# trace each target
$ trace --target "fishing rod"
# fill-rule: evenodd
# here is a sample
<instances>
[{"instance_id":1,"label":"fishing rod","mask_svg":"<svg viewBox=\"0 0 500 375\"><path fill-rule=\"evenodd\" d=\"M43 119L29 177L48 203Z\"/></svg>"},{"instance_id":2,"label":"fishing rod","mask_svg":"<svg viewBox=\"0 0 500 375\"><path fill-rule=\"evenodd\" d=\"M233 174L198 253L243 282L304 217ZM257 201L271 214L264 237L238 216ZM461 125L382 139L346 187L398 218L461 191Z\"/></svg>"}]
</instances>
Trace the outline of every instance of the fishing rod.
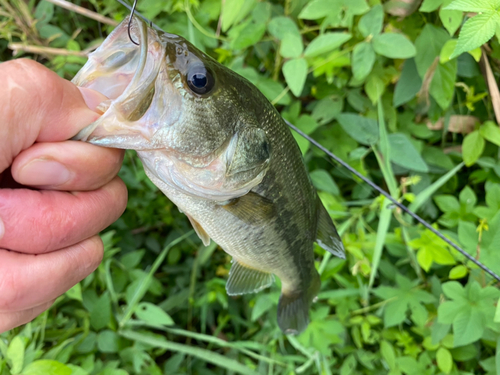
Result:
<instances>
[{"instance_id":1,"label":"fishing rod","mask_svg":"<svg viewBox=\"0 0 500 375\"><path fill-rule=\"evenodd\" d=\"M288 121L284 120L289 127L322 151L329 157L367 184L372 188L392 202L396 206L408 214L414 219L437 236L447 244L459 252L466 258L495 279L500 282L500 276L477 259L468 253L454 242L446 237L425 220L405 206L383 189L360 173L343 160L330 151L314 139L303 132L294 125ZM137 0L135 0L132 6L129 5L122 0L115 0L131 11L129 25L129 36L131 41L135 44L137 44L131 37L130 31L132 15L137 15L159 31L165 31L141 14L136 10Z\"/></svg>"}]
</instances>

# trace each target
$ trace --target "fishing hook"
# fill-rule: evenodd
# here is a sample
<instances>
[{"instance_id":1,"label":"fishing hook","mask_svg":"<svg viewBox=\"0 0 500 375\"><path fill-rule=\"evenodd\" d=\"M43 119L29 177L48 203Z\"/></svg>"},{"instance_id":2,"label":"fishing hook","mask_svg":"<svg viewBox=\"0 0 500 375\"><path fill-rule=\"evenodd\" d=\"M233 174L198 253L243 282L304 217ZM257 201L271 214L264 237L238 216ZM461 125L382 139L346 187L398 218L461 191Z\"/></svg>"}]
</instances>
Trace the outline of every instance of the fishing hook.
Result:
<instances>
[{"instance_id":1,"label":"fishing hook","mask_svg":"<svg viewBox=\"0 0 500 375\"><path fill-rule=\"evenodd\" d=\"M131 42L136 45L139 46L139 43L135 42L132 37L131 33L130 29L131 30L132 21L134 16L137 3L137 0L134 0L129 18L128 27L128 35Z\"/></svg>"}]
</instances>

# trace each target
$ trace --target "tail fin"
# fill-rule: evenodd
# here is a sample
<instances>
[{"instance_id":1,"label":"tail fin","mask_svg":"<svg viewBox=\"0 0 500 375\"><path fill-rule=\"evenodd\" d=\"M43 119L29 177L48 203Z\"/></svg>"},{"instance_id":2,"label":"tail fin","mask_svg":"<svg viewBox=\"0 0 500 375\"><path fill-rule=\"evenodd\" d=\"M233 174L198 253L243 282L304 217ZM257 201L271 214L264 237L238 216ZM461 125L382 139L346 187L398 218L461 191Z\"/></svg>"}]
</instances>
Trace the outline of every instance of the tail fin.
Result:
<instances>
[{"instance_id":1,"label":"tail fin","mask_svg":"<svg viewBox=\"0 0 500 375\"><path fill-rule=\"evenodd\" d=\"M311 282L309 288L288 293L282 292L278 305L277 321L280 328L286 335L297 335L306 329L309 323L309 308L311 303L318 294L321 284L320 278L316 270L314 268Z\"/></svg>"}]
</instances>

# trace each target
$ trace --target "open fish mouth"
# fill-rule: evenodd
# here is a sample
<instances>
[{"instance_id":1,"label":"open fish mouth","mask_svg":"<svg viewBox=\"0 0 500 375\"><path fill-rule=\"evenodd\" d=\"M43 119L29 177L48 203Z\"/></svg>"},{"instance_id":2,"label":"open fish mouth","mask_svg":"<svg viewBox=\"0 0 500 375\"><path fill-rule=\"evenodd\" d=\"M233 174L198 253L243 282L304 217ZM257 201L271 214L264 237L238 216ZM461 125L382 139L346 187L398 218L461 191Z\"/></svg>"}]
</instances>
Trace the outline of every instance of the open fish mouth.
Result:
<instances>
[{"instance_id":1,"label":"open fish mouth","mask_svg":"<svg viewBox=\"0 0 500 375\"><path fill-rule=\"evenodd\" d=\"M127 137L139 135L148 140L152 137L152 129L137 121L146 114L153 100L155 83L160 67L161 58L164 54L165 47L160 41L156 31L148 28L145 22L136 17L132 19L130 30L132 38L140 44L138 46L131 41L128 34L128 16L121 23L105 40L101 46L89 56L89 60L72 80L75 85L95 90L109 98L98 106L97 110L103 113L100 119L80 131L73 139L83 141L103 139L108 135L112 134L116 136L122 134Z\"/></svg>"}]
</instances>

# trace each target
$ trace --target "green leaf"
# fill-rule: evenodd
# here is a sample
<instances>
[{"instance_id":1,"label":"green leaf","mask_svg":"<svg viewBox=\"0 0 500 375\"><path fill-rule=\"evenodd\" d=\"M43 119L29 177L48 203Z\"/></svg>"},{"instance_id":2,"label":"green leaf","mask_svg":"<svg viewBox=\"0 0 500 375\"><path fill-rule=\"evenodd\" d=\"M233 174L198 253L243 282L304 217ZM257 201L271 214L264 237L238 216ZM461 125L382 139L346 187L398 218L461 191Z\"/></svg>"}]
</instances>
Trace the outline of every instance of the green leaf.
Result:
<instances>
[{"instance_id":1,"label":"green leaf","mask_svg":"<svg viewBox=\"0 0 500 375\"><path fill-rule=\"evenodd\" d=\"M284 39L286 35L290 34L294 34L300 36L300 33L296 24L293 20L287 17L282 16L276 17L272 19L268 25L268 32L275 37L280 40Z\"/></svg>"},{"instance_id":2,"label":"green leaf","mask_svg":"<svg viewBox=\"0 0 500 375\"><path fill-rule=\"evenodd\" d=\"M100 351L104 353L118 353L120 350L120 346L119 342L121 338L117 333L110 330L104 330L98 334L97 339L97 346Z\"/></svg>"},{"instance_id":3,"label":"green leaf","mask_svg":"<svg viewBox=\"0 0 500 375\"><path fill-rule=\"evenodd\" d=\"M449 34L443 29L427 23L420 34L415 41L415 45L417 50L417 54L415 57L416 66L420 77L424 77L427 71L431 66L436 58L440 55L441 50L444 45L450 38Z\"/></svg>"},{"instance_id":4,"label":"green leaf","mask_svg":"<svg viewBox=\"0 0 500 375\"><path fill-rule=\"evenodd\" d=\"M355 80L362 81L368 76L372 69L375 61L376 56L371 44L366 42L361 42L355 46L352 55L352 70Z\"/></svg>"},{"instance_id":5,"label":"green leaf","mask_svg":"<svg viewBox=\"0 0 500 375\"><path fill-rule=\"evenodd\" d=\"M78 300L82 302L82 294L81 285L80 283L76 283L72 288L68 290L65 294L68 298Z\"/></svg>"},{"instance_id":6,"label":"green leaf","mask_svg":"<svg viewBox=\"0 0 500 375\"><path fill-rule=\"evenodd\" d=\"M420 12L432 12L438 9L442 4L444 0L424 0L422 4L419 9Z\"/></svg>"},{"instance_id":7,"label":"green leaf","mask_svg":"<svg viewBox=\"0 0 500 375\"><path fill-rule=\"evenodd\" d=\"M405 61L401 75L396 85L393 100L393 104L395 108L409 101L414 98L419 91L422 85L422 80L419 75L416 66L414 57Z\"/></svg>"},{"instance_id":8,"label":"green leaf","mask_svg":"<svg viewBox=\"0 0 500 375\"><path fill-rule=\"evenodd\" d=\"M331 11L337 7L342 5L342 1L330 0L313 0L309 1L299 14L297 18L304 19L313 20L325 17L330 15Z\"/></svg>"},{"instance_id":9,"label":"green leaf","mask_svg":"<svg viewBox=\"0 0 500 375\"><path fill-rule=\"evenodd\" d=\"M301 58L287 61L283 66L282 70L286 81L292 92L296 97L299 97L303 89L306 80L307 74L307 63L305 59Z\"/></svg>"},{"instance_id":10,"label":"green leaf","mask_svg":"<svg viewBox=\"0 0 500 375\"><path fill-rule=\"evenodd\" d=\"M105 327L110 323L111 319L111 303L109 293L105 292L98 300L95 305L94 305L90 314L90 321L91 325L95 330L99 330Z\"/></svg>"},{"instance_id":11,"label":"green leaf","mask_svg":"<svg viewBox=\"0 0 500 375\"><path fill-rule=\"evenodd\" d=\"M462 265L459 265L452 268L449 273L449 278L452 279L460 279L465 277L468 273L468 268Z\"/></svg>"},{"instance_id":12,"label":"green leaf","mask_svg":"<svg viewBox=\"0 0 500 375\"><path fill-rule=\"evenodd\" d=\"M449 350L443 347L440 347L437 352L436 355L437 364L439 369L446 374L450 373L453 367L453 359L451 354Z\"/></svg>"},{"instance_id":13,"label":"green leaf","mask_svg":"<svg viewBox=\"0 0 500 375\"><path fill-rule=\"evenodd\" d=\"M471 166L477 161L484 151L485 143L484 139L478 130L475 130L464 138L462 146L462 153L464 162L466 166Z\"/></svg>"},{"instance_id":14,"label":"green leaf","mask_svg":"<svg viewBox=\"0 0 500 375\"><path fill-rule=\"evenodd\" d=\"M500 2L497 0L455 0L445 7L445 9L453 10L457 10L467 12L485 13L494 11L500 6Z\"/></svg>"},{"instance_id":15,"label":"green leaf","mask_svg":"<svg viewBox=\"0 0 500 375\"><path fill-rule=\"evenodd\" d=\"M287 58L298 58L303 51L303 44L301 36L293 33L289 33L291 34L286 34L281 43L280 49L280 53L282 57Z\"/></svg>"},{"instance_id":16,"label":"green leaf","mask_svg":"<svg viewBox=\"0 0 500 375\"><path fill-rule=\"evenodd\" d=\"M500 146L500 129L498 125L491 121L486 121L480 128L479 130L482 137L490 142L494 143L495 145Z\"/></svg>"},{"instance_id":17,"label":"green leaf","mask_svg":"<svg viewBox=\"0 0 500 375\"><path fill-rule=\"evenodd\" d=\"M368 77L368 78L365 84L365 90L372 103L375 104L377 103L384 92L385 90L385 84L383 80L378 76L374 74L373 74Z\"/></svg>"},{"instance_id":18,"label":"green leaf","mask_svg":"<svg viewBox=\"0 0 500 375\"><path fill-rule=\"evenodd\" d=\"M22 374L23 375L71 375L73 371L65 365L59 362L52 360L38 360L33 362L25 368Z\"/></svg>"},{"instance_id":19,"label":"green leaf","mask_svg":"<svg viewBox=\"0 0 500 375\"><path fill-rule=\"evenodd\" d=\"M24 364L25 352L25 342L21 336L15 336L10 343L7 350L6 357L7 360L10 365L10 371L12 374L16 374L20 373L23 368Z\"/></svg>"},{"instance_id":20,"label":"green leaf","mask_svg":"<svg viewBox=\"0 0 500 375\"><path fill-rule=\"evenodd\" d=\"M428 167L422 158L420 154L413 145L408 137L402 133L393 133L388 136L390 148L390 160L394 163L403 167L419 172L428 172Z\"/></svg>"},{"instance_id":21,"label":"green leaf","mask_svg":"<svg viewBox=\"0 0 500 375\"><path fill-rule=\"evenodd\" d=\"M237 50L240 49L244 49L253 45L260 41L265 33L266 29L266 25L263 23L250 23L241 31L233 42L232 47ZM294 34L286 34L289 35L296 35Z\"/></svg>"},{"instance_id":22,"label":"green leaf","mask_svg":"<svg viewBox=\"0 0 500 375\"><path fill-rule=\"evenodd\" d=\"M41 27L40 26L48 23L52 20L54 13L54 4L53 4L48 1L44 0L40 1L36 7L34 15L37 21L37 27Z\"/></svg>"},{"instance_id":23,"label":"green leaf","mask_svg":"<svg viewBox=\"0 0 500 375\"><path fill-rule=\"evenodd\" d=\"M311 181L312 179L313 184L318 190L323 191L330 193L334 195L340 195L339 189L335 182L331 176L328 172L322 169L317 169L310 173Z\"/></svg>"},{"instance_id":24,"label":"green leaf","mask_svg":"<svg viewBox=\"0 0 500 375\"><path fill-rule=\"evenodd\" d=\"M304 54L307 57L314 57L325 53L330 52L339 47L344 43L350 39L351 39L352 35L348 33L335 32L328 33L322 34L315 38L307 47Z\"/></svg>"},{"instance_id":25,"label":"green leaf","mask_svg":"<svg viewBox=\"0 0 500 375\"><path fill-rule=\"evenodd\" d=\"M451 39L446 42L441 50L440 55L440 63L443 64L451 60L451 56L456 47L458 40L454 39Z\"/></svg>"},{"instance_id":26,"label":"green leaf","mask_svg":"<svg viewBox=\"0 0 500 375\"><path fill-rule=\"evenodd\" d=\"M434 197L434 200L436 204L437 204L441 211L445 212L458 212L460 209L460 204L456 197L451 195L441 195Z\"/></svg>"},{"instance_id":27,"label":"green leaf","mask_svg":"<svg viewBox=\"0 0 500 375\"><path fill-rule=\"evenodd\" d=\"M410 41L402 35L397 33L386 33L375 36L373 39L373 47L375 51L380 55L395 59L407 59L412 57L416 55L416 49L412 42Z\"/></svg>"},{"instance_id":28,"label":"green leaf","mask_svg":"<svg viewBox=\"0 0 500 375\"><path fill-rule=\"evenodd\" d=\"M439 16L444 26L451 36L453 36L460 26L462 22L463 16L463 12L456 10L450 10L441 8L439 12Z\"/></svg>"},{"instance_id":29,"label":"green leaf","mask_svg":"<svg viewBox=\"0 0 500 375\"><path fill-rule=\"evenodd\" d=\"M451 104L453 98L457 71L457 63L455 59L445 64L438 64L434 74L430 85L429 92L443 110L446 110Z\"/></svg>"},{"instance_id":30,"label":"green leaf","mask_svg":"<svg viewBox=\"0 0 500 375\"><path fill-rule=\"evenodd\" d=\"M500 21L500 16L495 12L491 13L478 14L472 18L469 19L463 26L460 32L458 42L455 50L451 57L452 58L457 56L464 52L470 51L481 46L492 38Z\"/></svg>"},{"instance_id":31,"label":"green leaf","mask_svg":"<svg viewBox=\"0 0 500 375\"><path fill-rule=\"evenodd\" d=\"M382 5L378 4L373 7L370 11L361 17L358 24L358 28L361 33L365 38L370 35L374 36L379 34L382 30L384 17L384 11Z\"/></svg>"},{"instance_id":32,"label":"green leaf","mask_svg":"<svg viewBox=\"0 0 500 375\"><path fill-rule=\"evenodd\" d=\"M380 344L380 350L382 357L386 362L390 369L394 369L396 365L396 356L395 351L393 347L388 341L382 340Z\"/></svg>"},{"instance_id":33,"label":"green leaf","mask_svg":"<svg viewBox=\"0 0 500 375\"><path fill-rule=\"evenodd\" d=\"M485 318L481 311L479 311L477 307L473 308L474 307L467 306L458 313L453 322L454 338L454 346L462 346L471 343L480 339L483 334L486 324Z\"/></svg>"},{"instance_id":34,"label":"green leaf","mask_svg":"<svg viewBox=\"0 0 500 375\"><path fill-rule=\"evenodd\" d=\"M135 311L135 315L141 320L153 325L166 326L170 326L174 324L174 322L172 319L164 310L157 306L146 302L141 302L137 307Z\"/></svg>"},{"instance_id":35,"label":"green leaf","mask_svg":"<svg viewBox=\"0 0 500 375\"><path fill-rule=\"evenodd\" d=\"M372 267L370 275L368 287L371 288L374 282L378 269L382 255L383 249L385 243L385 239L388 232L390 223L392 216L392 210L390 207L393 203L384 197L381 206L381 211L379 217L379 221L377 229L377 233L375 246L373 252Z\"/></svg>"},{"instance_id":36,"label":"green leaf","mask_svg":"<svg viewBox=\"0 0 500 375\"><path fill-rule=\"evenodd\" d=\"M343 113L338 116L338 121L342 127L344 131L357 141L362 144L369 145L373 145L377 143L379 137L378 130L378 126L376 121L356 114L348 113Z\"/></svg>"},{"instance_id":37,"label":"green leaf","mask_svg":"<svg viewBox=\"0 0 500 375\"><path fill-rule=\"evenodd\" d=\"M226 0L223 4L222 21L221 25L222 27L222 31L227 31L231 27L238 17L240 15L241 9L245 4L245 0Z\"/></svg>"}]
</instances>

